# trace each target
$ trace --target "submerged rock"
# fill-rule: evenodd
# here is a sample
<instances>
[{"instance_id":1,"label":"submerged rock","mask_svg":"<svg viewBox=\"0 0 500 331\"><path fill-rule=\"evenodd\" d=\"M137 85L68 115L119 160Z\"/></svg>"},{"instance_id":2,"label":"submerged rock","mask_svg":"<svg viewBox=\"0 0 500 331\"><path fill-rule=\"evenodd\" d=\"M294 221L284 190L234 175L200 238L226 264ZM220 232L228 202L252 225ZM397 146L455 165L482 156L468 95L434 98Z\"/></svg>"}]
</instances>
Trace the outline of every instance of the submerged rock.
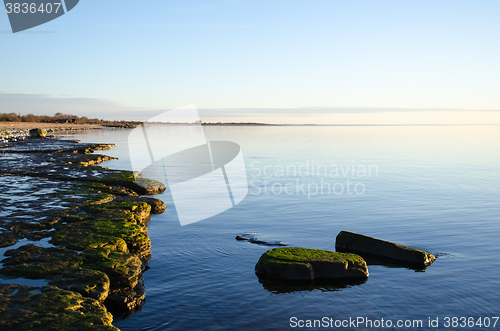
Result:
<instances>
[{"instance_id":1,"label":"submerged rock","mask_svg":"<svg viewBox=\"0 0 500 331\"><path fill-rule=\"evenodd\" d=\"M255 267L255 271L258 277L269 279L293 281L310 281L316 279L340 279L357 278L366 279L369 275L366 263L359 255L348 253L342 253L323 250L294 247L288 247L286 248L277 248L270 250L262 255Z\"/></svg>"},{"instance_id":2,"label":"submerged rock","mask_svg":"<svg viewBox=\"0 0 500 331\"><path fill-rule=\"evenodd\" d=\"M251 243L268 246L287 246L286 244L280 241L270 241L259 238L254 235L256 233L246 233L248 234L244 234L236 236L235 239L239 241L247 241Z\"/></svg>"},{"instance_id":3,"label":"submerged rock","mask_svg":"<svg viewBox=\"0 0 500 331\"><path fill-rule=\"evenodd\" d=\"M366 258L384 259L393 262L399 262L421 267L425 267L431 264L436 258L435 256L427 252L398 244L358 234L346 231L341 231L336 238L336 250L342 252L350 252L358 254Z\"/></svg>"}]
</instances>

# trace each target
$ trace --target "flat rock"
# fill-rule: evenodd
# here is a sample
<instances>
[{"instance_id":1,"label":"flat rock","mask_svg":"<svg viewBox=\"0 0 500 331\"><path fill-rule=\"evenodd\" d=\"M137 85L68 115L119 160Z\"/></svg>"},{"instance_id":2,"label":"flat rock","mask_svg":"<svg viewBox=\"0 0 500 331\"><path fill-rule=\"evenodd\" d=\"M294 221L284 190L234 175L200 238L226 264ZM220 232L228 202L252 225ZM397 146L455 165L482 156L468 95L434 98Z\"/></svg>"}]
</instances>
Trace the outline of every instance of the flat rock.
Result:
<instances>
[{"instance_id":1,"label":"flat rock","mask_svg":"<svg viewBox=\"0 0 500 331\"><path fill-rule=\"evenodd\" d=\"M398 244L346 231L341 231L336 238L336 250L340 252L349 252L359 254L366 258L373 258L381 260L387 260L391 262L400 262L402 263L420 267L425 267L431 264L436 258L435 256L427 252Z\"/></svg>"},{"instance_id":2,"label":"flat rock","mask_svg":"<svg viewBox=\"0 0 500 331\"><path fill-rule=\"evenodd\" d=\"M53 286L45 286L40 289L28 286L10 285L0 285L0 330L28 331L71 330L99 330L120 331L112 325L113 317L101 303L94 299L85 297L78 293L57 288Z\"/></svg>"},{"instance_id":3,"label":"flat rock","mask_svg":"<svg viewBox=\"0 0 500 331\"><path fill-rule=\"evenodd\" d=\"M125 202L123 201L132 202L145 202L149 205L151 206L151 213L154 214L159 214L163 213L166 209L166 205L162 200L155 198L146 197L134 196L124 196L113 199L116 202Z\"/></svg>"},{"instance_id":4,"label":"flat rock","mask_svg":"<svg viewBox=\"0 0 500 331\"><path fill-rule=\"evenodd\" d=\"M255 272L259 278L290 281L309 281L317 279L366 279L369 275L366 263L363 258L358 255L350 253L342 253L324 250L302 248L298 247L288 247L284 248L276 248L268 251L262 255L255 267Z\"/></svg>"}]
</instances>

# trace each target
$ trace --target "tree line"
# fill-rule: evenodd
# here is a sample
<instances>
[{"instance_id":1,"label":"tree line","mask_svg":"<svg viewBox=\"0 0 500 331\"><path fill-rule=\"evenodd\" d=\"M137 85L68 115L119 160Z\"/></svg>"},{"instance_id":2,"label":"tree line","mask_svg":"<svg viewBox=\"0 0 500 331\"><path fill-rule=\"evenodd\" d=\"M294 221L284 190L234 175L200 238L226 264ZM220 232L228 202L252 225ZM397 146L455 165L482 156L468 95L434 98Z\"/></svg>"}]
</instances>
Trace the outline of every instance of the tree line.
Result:
<instances>
[{"instance_id":1,"label":"tree line","mask_svg":"<svg viewBox=\"0 0 500 331\"><path fill-rule=\"evenodd\" d=\"M44 123L56 123L60 121L67 120L71 120L71 122L81 124L113 124L117 121L107 121L97 118L79 117L75 115L70 115L61 113L57 113L53 116L43 115L36 115L32 114L24 115L13 113L0 113L0 122L21 122Z\"/></svg>"}]
</instances>

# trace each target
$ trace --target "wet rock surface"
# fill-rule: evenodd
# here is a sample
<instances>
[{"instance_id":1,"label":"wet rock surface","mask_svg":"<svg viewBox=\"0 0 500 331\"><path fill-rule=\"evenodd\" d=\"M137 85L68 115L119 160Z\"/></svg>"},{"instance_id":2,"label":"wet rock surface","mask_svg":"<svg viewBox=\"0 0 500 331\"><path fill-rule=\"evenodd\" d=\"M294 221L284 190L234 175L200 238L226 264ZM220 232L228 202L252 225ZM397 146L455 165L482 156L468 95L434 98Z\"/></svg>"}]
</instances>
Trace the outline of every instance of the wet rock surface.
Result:
<instances>
[{"instance_id":1,"label":"wet rock surface","mask_svg":"<svg viewBox=\"0 0 500 331\"><path fill-rule=\"evenodd\" d=\"M138 195L160 193L165 189L164 184L144 178L145 188L135 182L133 172L107 169L96 165L111 158L92 153L97 150L109 149L112 145L81 144L73 141L33 138L20 143L7 143L0 151L0 247L10 247L20 240L28 239L32 243L5 252L0 271L0 281L6 278L45 279L52 285L36 292L23 292L20 297L17 290L9 292L13 285L0 285L8 294L1 296L0 314L2 326L9 327L13 325L23 326L15 329L46 329L37 321L52 320L47 315L47 307L54 303L60 308L59 323L55 329L72 330L117 330L111 326L112 316L108 310L116 314L130 313L140 308L145 298L145 293L142 273L146 270L151 248L146 226L152 211L159 213L165 211L165 204L158 199L142 197ZM8 312L9 307L23 305L28 305L31 312L28 316L15 316ZM55 247L42 247L36 243L43 239ZM73 309L77 309L82 315L74 316ZM39 303L31 306L26 299Z\"/></svg>"},{"instance_id":2,"label":"wet rock surface","mask_svg":"<svg viewBox=\"0 0 500 331\"><path fill-rule=\"evenodd\" d=\"M84 297L78 293L51 286L45 286L40 289L36 287L22 286L15 284L0 284L0 329L5 330L17 330L21 331L42 330L119 330L111 325L112 316L102 304L92 298Z\"/></svg>"},{"instance_id":3,"label":"wet rock surface","mask_svg":"<svg viewBox=\"0 0 500 331\"><path fill-rule=\"evenodd\" d=\"M433 263L436 258L435 256L427 252L406 246L378 239L355 233L346 231L341 231L336 238L336 250L342 252L350 252L358 254L364 257L378 260L392 262L398 264L406 265L410 267L424 268Z\"/></svg>"}]
</instances>

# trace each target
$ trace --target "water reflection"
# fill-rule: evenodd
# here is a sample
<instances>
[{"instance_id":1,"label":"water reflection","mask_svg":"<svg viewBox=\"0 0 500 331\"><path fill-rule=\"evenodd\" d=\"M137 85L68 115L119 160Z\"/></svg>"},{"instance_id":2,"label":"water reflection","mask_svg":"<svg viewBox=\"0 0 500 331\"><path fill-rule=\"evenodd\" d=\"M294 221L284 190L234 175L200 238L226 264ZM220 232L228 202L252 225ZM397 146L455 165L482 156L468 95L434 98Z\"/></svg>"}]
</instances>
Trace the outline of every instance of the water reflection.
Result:
<instances>
[{"instance_id":1,"label":"water reflection","mask_svg":"<svg viewBox=\"0 0 500 331\"><path fill-rule=\"evenodd\" d=\"M297 292L312 291L318 290L322 292L330 292L337 291L366 283L367 279L338 279L334 280L330 279L316 279L313 281L279 281L275 280L259 279L259 281L266 290L274 294L293 293Z\"/></svg>"}]
</instances>

